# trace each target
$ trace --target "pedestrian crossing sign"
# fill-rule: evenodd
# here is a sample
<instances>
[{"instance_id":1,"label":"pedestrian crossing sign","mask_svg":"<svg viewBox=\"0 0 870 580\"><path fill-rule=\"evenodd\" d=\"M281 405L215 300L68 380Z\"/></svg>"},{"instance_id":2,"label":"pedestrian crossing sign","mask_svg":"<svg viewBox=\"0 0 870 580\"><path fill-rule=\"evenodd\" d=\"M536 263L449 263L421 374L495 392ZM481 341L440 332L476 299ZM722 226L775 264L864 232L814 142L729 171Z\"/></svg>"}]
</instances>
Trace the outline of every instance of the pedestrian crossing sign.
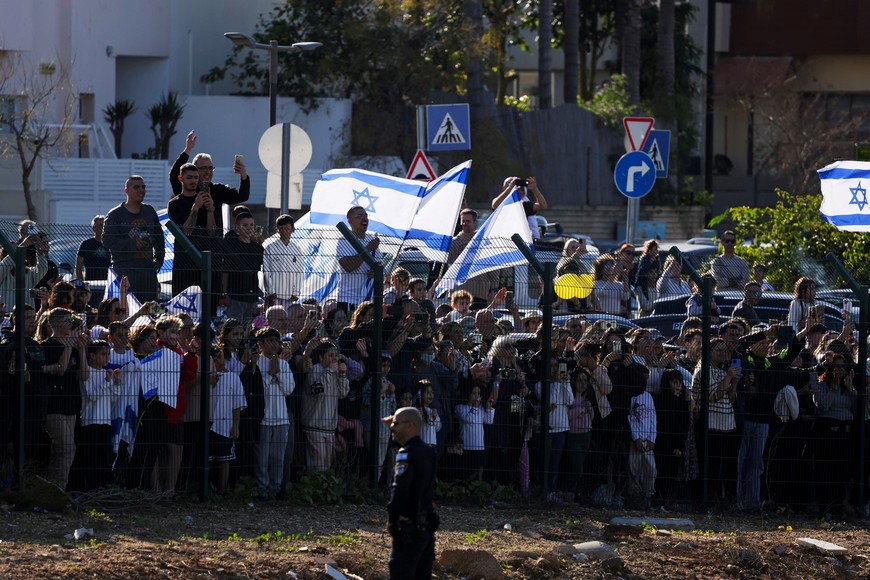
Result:
<instances>
[{"instance_id":1,"label":"pedestrian crossing sign","mask_svg":"<svg viewBox=\"0 0 870 580\"><path fill-rule=\"evenodd\" d=\"M470 117L468 104L452 104L450 105L430 105L426 107L427 127L427 150L432 151L470 150Z\"/></svg>"},{"instance_id":2,"label":"pedestrian crossing sign","mask_svg":"<svg viewBox=\"0 0 870 580\"><path fill-rule=\"evenodd\" d=\"M668 174L669 161L669 153L671 132L668 130L654 130L650 130L642 149L651 158L656 174L656 178L667 178Z\"/></svg>"}]
</instances>

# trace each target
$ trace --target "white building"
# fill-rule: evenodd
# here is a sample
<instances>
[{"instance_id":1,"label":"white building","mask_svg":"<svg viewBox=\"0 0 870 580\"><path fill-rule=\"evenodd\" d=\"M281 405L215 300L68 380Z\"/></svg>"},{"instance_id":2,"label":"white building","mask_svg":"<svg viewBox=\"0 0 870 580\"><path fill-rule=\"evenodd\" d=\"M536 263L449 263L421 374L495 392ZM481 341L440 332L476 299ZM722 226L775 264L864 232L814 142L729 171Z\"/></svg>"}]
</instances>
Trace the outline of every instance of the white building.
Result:
<instances>
[{"instance_id":1,"label":"white building","mask_svg":"<svg viewBox=\"0 0 870 580\"><path fill-rule=\"evenodd\" d=\"M266 173L258 159L257 148L261 134L269 126L268 98L227 96L233 88L230 79L207 87L198 80L212 67L222 65L233 46L222 34L230 30L253 34L261 15L269 12L276 3L271 0L9 0L0 0L0 60L17 52L31 69L57 72L64 66L70 67L72 88L78 100L75 132L87 134L87 142L76 140L68 158L56 158L36 169L32 184L40 222L89 223L92 214L104 212L123 199L123 178L134 171L145 176L149 187L148 203L163 208L169 197L168 166L183 148L187 132L194 128L198 135L198 151L207 151L214 157L217 181L236 183L231 171L233 154L244 154L252 179L252 205L264 202ZM307 195L320 173L332 167L331 160L339 156L350 121L351 102L327 98L315 113L303 114L291 99L278 99L278 121L292 122L305 130L312 140L313 156L304 174ZM170 147L170 159L165 162L134 160L155 144L146 110L169 91L175 91L186 108ZM19 219L25 212L18 159L0 159L0 215ZM111 135L103 118L103 108L121 99L135 101L136 110L126 121L120 159L114 159ZM0 103L12 103L20 96L0 94ZM44 122L55 122L60 114L61 97L54 118ZM268 62L267 53L258 56Z\"/></svg>"}]
</instances>

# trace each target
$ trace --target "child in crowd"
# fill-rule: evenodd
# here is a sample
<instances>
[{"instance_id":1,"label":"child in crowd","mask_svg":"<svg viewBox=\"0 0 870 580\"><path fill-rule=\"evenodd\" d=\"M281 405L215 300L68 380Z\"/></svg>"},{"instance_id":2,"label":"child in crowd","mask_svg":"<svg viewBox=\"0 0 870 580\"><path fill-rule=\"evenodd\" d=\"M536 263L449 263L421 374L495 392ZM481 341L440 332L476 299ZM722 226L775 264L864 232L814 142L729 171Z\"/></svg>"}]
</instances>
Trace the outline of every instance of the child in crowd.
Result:
<instances>
[{"instance_id":1,"label":"child in crowd","mask_svg":"<svg viewBox=\"0 0 870 580\"><path fill-rule=\"evenodd\" d=\"M213 372L212 378L213 386L212 398L213 406L213 418L211 428L210 449L211 453L209 460L217 465L217 493L226 494L229 476L229 463L235 460L235 441L239 436L240 414L247 406L242 384L238 375L227 370L224 349L216 348L212 350ZM281 456L283 459L283 448Z\"/></svg>"},{"instance_id":2,"label":"child in crowd","mask_svg":"<svg viewBox=\"0 0 870 580\"><path fill-rule=\"evenodd\" d=\"M106 369L119 370L121 374L121 393L113 403L111 416L113 449L117 456L116 463L116 472L119 476L116 481L122 482L121 475L133 452L139 411L140 379L141 363L129 345L128 328L123 322L111 322L108 328L111 349Z\"/></svg>"},{"instance_id":3,"label":"child in crowd","mask_svg":"<svg viewBox=\"0 0 870 580\"><path fill-rule=\"evenodd\" d=\"M477 480L481 478L485 452L484 441L484 424L493 424L495 413L492 400L488 400L484 406L482 405L480 389L477 385L470 389L467 403L456 406L455 413L460 425L459 433L464 444L465 479L472 480Z\"/></svg>"},{"instance_id":4,"label":"child in crowd","mask_svg":"<svg viewBox=\"0 0 870 580\"><path fill-rule=\"evenodd\" d=\"M82 460L79 464L83 471L84 492L110 484L113 461L111 411L113 402L118 399L121 391L121 371L117 368L113 370L106 369L110 354L110 346L106 341L98 340L88 344L87 353L88 376L82 380L82 407L80 441L80 455Z\"/></svg>"},{"instance_id":5,"label":"child in crowd","mask_svg":"<svg viewBox=\"0 0 870 580\"><path fill-rule=\"evenodd\" d=\"M437 433L441 430L442 424L441 419L436 409L433 405L435 395L433 386L429 380L422 380L418 382L418 391L420 394L420 409L423 420L421 427L420 437L423 442L431 447L435 447Z\"/></svg>"}]
</instances>

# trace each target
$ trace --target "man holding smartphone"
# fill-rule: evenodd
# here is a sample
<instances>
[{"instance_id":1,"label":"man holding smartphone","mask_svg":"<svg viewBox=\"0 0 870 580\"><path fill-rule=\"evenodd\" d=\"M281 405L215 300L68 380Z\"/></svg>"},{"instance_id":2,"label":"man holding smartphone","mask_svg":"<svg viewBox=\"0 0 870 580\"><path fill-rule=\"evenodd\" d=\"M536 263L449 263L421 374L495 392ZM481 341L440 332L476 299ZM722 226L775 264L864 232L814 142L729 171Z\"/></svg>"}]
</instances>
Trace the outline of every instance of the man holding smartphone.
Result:
<instances>
[{"instance_id":1,"label":"man holding smartphone","mask_svg":"<svg viewBox=\"0 0 870 580\"><path fill-rule=\"evenodd\" d=\"M199 181L198 190L209 192L217 207L217 225L222 228L221 213L221 208L223 204L233 205L242 203L248 200L250 195L250 180L245 167L242 156L238 155L234 158L233 172L240 175L240 184L237 189L224 184L211 182L214 175L214 167L211 156L206 153L200 153L195 156L192 161L199 171ZM181 166L190 161L190 154L195 146L197 139L196 133L194 129L187 135L185 148L172 166L169 176L170 185L175 196L182 194L182 186L178 179L180 172ZM199 216L197 221L198 225L203 226L205 221L205 214Z\"/></svg>"}]
</instances>

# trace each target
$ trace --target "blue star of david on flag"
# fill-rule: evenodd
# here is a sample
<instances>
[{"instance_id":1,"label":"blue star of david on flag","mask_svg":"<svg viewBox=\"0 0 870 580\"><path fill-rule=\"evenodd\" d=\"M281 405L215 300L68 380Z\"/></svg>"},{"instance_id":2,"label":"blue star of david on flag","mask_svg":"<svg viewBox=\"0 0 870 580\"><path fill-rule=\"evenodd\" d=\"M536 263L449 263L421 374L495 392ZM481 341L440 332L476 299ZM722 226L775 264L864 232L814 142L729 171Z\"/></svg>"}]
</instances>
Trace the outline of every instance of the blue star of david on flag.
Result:
<instances>
[{"instance_id":1,"label":"blue star of david on flag","mask_svg":"<svg viewBox=\"0 0 870 580\"><path fill-rule=\"evenodd\" d=\"M197 312L196 295L194 294L190 294L185 290L172 300L170 305L174 308L189 313Z\"/></svg>"},{"instance_id":2,"label":"blue star of david on flag","mask_svg":"<svg viewBox=\"0 0 870 580\"><path fill-rule=\"evenodd\" d=\"M320 261L319 252L321 244L317 243L315 244L310 244L308 248L308 252L303 261L305 278L308 278L312 276L323 277L323 273L317 270Z\"/></svg>"},{"instance_id":3,"label":"blue star of david on flag","mask_svg":"<svg viewBox=\"0 0 870 580\"><path fill-rule=\"evenodd\" d=\"M866 189L862 187L860 180L855 188L849 188L852 195L849 205L857 205L859 210L859 211L863 211L864 207L868 204L867 197L867 193ZM861 199L858 198L859 194L861 195Z\"/></svg>"},{"instance_id":4,"label":"blue star of david on flag","mask_svg":"<svg viewBox=\"0 0 870 580\"><path fill-rule=\"evenodd\" d=\"M378 196L375 196L370 193L368 187L366 187L361 191L353 190L353 199L352 204L362 206L367 212L376 213L374 203L378 200Z\"/></svg>"}]
</instances>

